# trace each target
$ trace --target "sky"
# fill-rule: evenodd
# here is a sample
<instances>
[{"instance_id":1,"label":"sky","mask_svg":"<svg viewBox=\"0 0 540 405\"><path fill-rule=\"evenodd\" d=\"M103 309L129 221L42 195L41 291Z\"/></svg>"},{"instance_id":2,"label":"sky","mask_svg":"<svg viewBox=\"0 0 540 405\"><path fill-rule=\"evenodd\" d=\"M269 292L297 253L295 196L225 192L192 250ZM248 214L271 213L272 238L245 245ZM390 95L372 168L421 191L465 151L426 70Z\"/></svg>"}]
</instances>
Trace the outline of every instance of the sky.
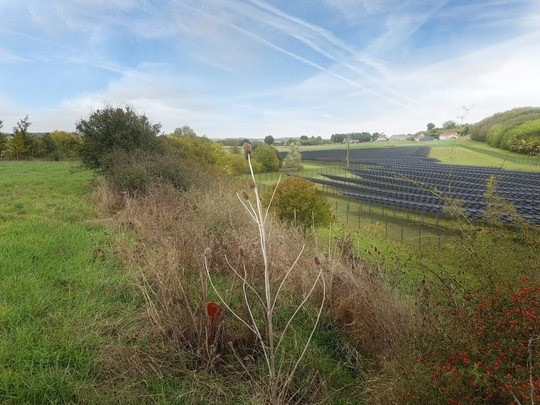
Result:
<instances>
[{"instance_id":1,"label":"sky","mask_svg":"<svg viewBox=\"0 0 540 405\"><path fill-rule=\"evenodd\" d=\"M440 126L445 120L476 122L494 113L522 106L540 106L540 0L483 0L473 1L413 0L0 0L0 120L4 120L3 132L9 132L19 119L29 115L33 131L74 130L76 122L105 105L131 106L154 122L160 122L165 133L187 124L199 134L214 138L237 137L263 138L267 135L282 137L306 135L328 137L334 133L362 132L411 133L425 129L428 121Z\"/></svg>"}]
</instances>

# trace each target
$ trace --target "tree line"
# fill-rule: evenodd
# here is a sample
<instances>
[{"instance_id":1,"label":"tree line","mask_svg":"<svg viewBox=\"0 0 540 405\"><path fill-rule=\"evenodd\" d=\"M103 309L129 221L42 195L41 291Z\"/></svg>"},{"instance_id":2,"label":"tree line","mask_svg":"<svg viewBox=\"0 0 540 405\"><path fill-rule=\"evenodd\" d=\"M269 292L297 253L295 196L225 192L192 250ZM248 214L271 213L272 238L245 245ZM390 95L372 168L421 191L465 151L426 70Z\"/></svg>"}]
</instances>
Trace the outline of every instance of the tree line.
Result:
<instances>
[{"instance_id":1,"label":"tree line","mask_svg":"<svg viewBox=\"0 0 540 405\"><path fill-rule=\"evenodd\" d=\"M471 127L471 139L479 142L483 142L494 147L519 153L540 156L540 107L522 107L495 114L484 119Z\"/></svg>"},{"instance_id":2,"label":"tree line","mask_svg":"<svg viewBox=\"0 0 540 405\"><path fill-rule=\"evenodd\" d=\"M0 159L24 160L38 158L44 158L56 160L77 158L82 141L81 137L73 133L64 131L56 130L51 133L37 134L30 133L29 130L31 123L28 116L19 120L13 128L11 133L7 134L0 132ZM0 131L3 127L3 121L0 119Z\"/></svg>"}]
</instances>

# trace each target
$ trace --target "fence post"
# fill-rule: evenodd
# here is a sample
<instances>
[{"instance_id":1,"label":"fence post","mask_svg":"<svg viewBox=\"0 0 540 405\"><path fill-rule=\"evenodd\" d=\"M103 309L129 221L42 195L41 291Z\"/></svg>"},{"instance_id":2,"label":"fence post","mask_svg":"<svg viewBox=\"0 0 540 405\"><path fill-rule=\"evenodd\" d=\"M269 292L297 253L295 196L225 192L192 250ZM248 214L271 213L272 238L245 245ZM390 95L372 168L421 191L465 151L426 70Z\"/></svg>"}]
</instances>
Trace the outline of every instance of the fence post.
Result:
<instances>
[{"instance_id":1,"label":"fence post","mask_svg":"<svg viewBox=\"0 0 540 405\"><path fill-rule=\"evenodd\" d=\"M347 202L347 206L346 219L347 225L349 222L349 202L350 202L348 198Z\"/></svg>"}]
</instances>

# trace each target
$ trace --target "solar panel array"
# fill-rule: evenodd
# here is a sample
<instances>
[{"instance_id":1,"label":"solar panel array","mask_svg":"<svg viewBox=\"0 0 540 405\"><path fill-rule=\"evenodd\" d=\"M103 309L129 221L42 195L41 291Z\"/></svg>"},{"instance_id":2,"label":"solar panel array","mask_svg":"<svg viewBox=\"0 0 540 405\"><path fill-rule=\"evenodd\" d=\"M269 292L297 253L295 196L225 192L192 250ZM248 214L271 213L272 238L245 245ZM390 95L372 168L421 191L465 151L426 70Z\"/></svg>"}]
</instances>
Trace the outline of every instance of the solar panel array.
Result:
<instances>
[{"instance_id":1,"label":"solar panel array","mask_svg":"<svg viewBox=\"0 0 540 405\"><path fill-rule=\"evenodd\" d=\"M477 220L483 218L487 203L485 196L489 177L493 175L496 180L495 192L507 202L512 204L519 215L531 223L540 225L540 173L502 170L497 168L452 165L435 163L428 159L413 159L410 153L404 153L405 158L401 159L397 156L367 165L362 168L351 168L347 170L354 176L325 175L321 178L310 179L316 183L334 187L341 190L345 197L370 203L427 213L446 215L449 199L457 203L470 218ZM507 223L510 219L510 212L501 217Z\"/></svg>"}]
</instances>

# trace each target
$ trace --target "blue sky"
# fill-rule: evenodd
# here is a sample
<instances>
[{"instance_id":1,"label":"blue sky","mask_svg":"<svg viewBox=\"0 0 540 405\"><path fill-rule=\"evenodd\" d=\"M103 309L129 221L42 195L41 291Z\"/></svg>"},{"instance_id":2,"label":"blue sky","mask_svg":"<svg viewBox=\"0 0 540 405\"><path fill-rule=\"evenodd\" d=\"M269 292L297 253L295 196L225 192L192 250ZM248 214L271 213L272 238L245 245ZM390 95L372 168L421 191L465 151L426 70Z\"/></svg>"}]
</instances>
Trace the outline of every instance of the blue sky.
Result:
<instances>
[{"instance_id":1,"label":"blue sky","mask_svg":"<svg viewBox=\"0 0 540 405\"><path fill-rule=\"evenodd\" d=\"M463 107L472 107L466 121L473 122L493 113L519 106L540 104L540 0L487 0L483 1L403 0L287 0L0 0L0 119L5 121L4 131L9 131L18 119L29 114L33 131L72 130L76 121L106 104L133 106L168 131L185 124L212 138L317 135L328 137L335 132L380 131L390 134L421 131L430 120L438 124L462 115Z\"/></svg>"}]
</instances>

